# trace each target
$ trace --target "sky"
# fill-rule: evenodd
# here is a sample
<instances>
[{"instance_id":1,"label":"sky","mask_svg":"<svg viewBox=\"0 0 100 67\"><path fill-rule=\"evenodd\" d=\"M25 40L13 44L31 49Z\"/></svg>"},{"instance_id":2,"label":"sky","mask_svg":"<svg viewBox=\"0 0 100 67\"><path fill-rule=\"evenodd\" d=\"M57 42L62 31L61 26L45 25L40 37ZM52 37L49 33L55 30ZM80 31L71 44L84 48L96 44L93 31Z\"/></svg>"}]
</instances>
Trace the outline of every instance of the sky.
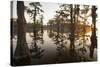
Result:
<instances>
[{"instance_id":1,"label":"sky","mask_svg":"<svg viewBox=\"0 0 100 67\"><path fill-rule=\"evenodd\" d=\"M41 2L42 7L40 8L44 10L43 16L44 16L43 20L43 24L46 25L49 19L53 18L55 14L55 11L59 8L59 4L57 3L53 3ZM14 2L13 9L13 18L17 18L16 9L16 2ZM25 12L25 17L27 22L30 22L30 19L28 14L26 13ZM24 3L25 6L30 6L28 4L30 3L27 1L25 2Z\"/></svg>"},{"instance_id":2,"label":"sky","mask_svg":"<svg viewBox=\"0 0 100 67\"><path fill-rule=\"evenodd\" d=\"M59 8L59 4L58 3L54 4L56 3L42 3L44 2L41 3L43 7L42 7L44 11L44 24L46 24L47 23L49 19L53 18L57 9Z\"/></svg>"},{"instance_id":3,"label":"sky","mask_svg":"<svg viewBox=\"0 0 100 67\"><path fill-rule=\"evenodd\" d=\"M60 8L58 7L62 4L55 3L45 2L41 2L39 3L43 6L40 8L44 10L43 17L44 15L43 21L43 25L46 25L49 19L52 19L56 13L56 11ZM16 7L16 1L14 1L13 7L13 11L12 14L13 12L12 16L13 18L17 18ZM27 13L25 13L25 17L28 24L30 22L31 24L32 21ZM26 1L25 0L24 5L29 7L29 5L30 1ZM89 21L89 20L88 19L88 21Z\"/></svg>"}]
</instances>

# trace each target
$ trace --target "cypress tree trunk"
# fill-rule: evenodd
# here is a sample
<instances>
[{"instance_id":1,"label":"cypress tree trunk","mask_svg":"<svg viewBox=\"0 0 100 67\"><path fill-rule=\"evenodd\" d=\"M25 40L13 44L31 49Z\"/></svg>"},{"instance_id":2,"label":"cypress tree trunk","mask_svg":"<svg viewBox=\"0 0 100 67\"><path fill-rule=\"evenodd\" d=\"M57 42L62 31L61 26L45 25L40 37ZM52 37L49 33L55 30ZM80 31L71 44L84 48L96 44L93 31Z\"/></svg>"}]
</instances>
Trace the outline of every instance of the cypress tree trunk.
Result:
<instances>
[{"instance_id":1,"label":"cypress tree trunk","mask_svg":"<svg viewBox=\"0 0 100 67\"><path fill-rule=\"evenodd\" d=\"M71 9L70 14L71 20L70 31L71 31L70 38L70 48L73 49L74 49L74 43L75 35L74 37L75 29L75 25L74 24L76 23L73 22L73 18L75 18L73 15L73 5L72 4L70 5Z\"/></svg>"},{"instance_id":2,"label":"cypress tree trunk","mask_svg":"<svg viewBox=\"0 0 100 67\"><path fill-rule=\"evenodd\" d=\"M28 47L26 40L26 36L25 27L26 21L24 15L24 2L22 1L17 1L17 12L18 20L17 18L18 28L18 33L17 38L18 36L17 40L17 44L14 56L14 64L17 65L26 65L31 63L31 55L29 50Z\"/></svg>"},{"instance_id":3,"label":"cypress tree trunk","mask_svg":"<svg viewBox=\"0 0 100 67\"><path fill-rule=\"evenodd\" d=\"M11 24L10 22L11 28L10 27L11 32L10 30L11 35L10 33L11 38L10 36L11 42L10 40L11 44L11 47L10 45L11 51L10 49L11 53L10 56L11 54L10 58L10 62L12 66L13 64L13 43L12 45L13 41L12 43L13 35L13 27L12 29L13 25L13 21L12 17L13 13L13 2L12 0L10 6L11 4L11 19L10 20Z\"/></svg>"},{"instance_id":4,"label":"cypress tree trunk","mask_svg":"<svg viewBox=\"0 0 100 67\"><path fill-rule=\"evenodd\" d=\"M43 33L43 15L41 15L41 33Z\"/></svg>"},{"instance_id":5,"label":"cypress tree trunk","mask_svg":"<svg viewBox=\"0 0 100 67\"><path fill-rule=\"evenodd\" d=\"M37 32L37 28L36 30L37 27L35 26L36 24L36 13L37 15L36 10L36 6L33 8L35 8L34 12L35 11L33 18L35 19L33 19L34 23L33 28L34 37L34 41L36 41L36 40L37 36L36 38L37 34L36 36ZM35 44L34 43L34 45L35 45Z\"/></svg>"},{"instance_id":6,"label":"cypress tree trunk","mask_svg":"<svg viewBox=\"0 0 100 67\"><path fill-rule=\"evenodd\" d=\"M90 57L93 58L94 48L97 47L97 43L96 32L96 6L92 6L92 25L93 25L92 29L91 42L90 53Z\"/></svg>"}]
</instances>

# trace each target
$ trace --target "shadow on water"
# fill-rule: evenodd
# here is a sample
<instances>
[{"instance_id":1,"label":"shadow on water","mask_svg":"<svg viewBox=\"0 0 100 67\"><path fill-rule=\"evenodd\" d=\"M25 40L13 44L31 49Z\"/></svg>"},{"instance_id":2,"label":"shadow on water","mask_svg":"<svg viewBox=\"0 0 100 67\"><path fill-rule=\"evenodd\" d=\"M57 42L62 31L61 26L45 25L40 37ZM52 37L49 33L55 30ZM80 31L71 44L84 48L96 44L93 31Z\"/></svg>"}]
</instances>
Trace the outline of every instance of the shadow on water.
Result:
<instances>
[{"instance_id":1,"label":"shadow on water","mask_svg":"<svg viewBox=\"0 0 100 67\"><path fill-rule=\"evenodd\" d=\"M51 39L55 42L53 43L57 46L56 50L57 50L56 54L57 52L56 59L56 63L60 63L69 62L67 63L72 62L80 62L85 61L83 62L88 61L94 61L92 60L97 61L95 60L97 59L93 58L93 56L96 57L97 56L93 54L95 53L93 53L95 48L93 47L92 49L91 46L89 43L90 41L90 36L88 35L85 36L85 40L84 37L79 35L77 36L75 36L75 42L74 40L75 44L74 42L75 46L74 48L73 48L67 45L71 44L69 42L68 44L68 39L70 42L70 34L69 36L70 32L68 33L63 33L63 31L62 29L59 33L59 31L49 30L48 33L50 38L53 38ZM66 36L64 35L67 34ZM91 57L92 54L92 58Z\"/></svg>"},{"instance_id":2,"label":"shadow on water","mask_svg":"<svg viewBox=\"0 0 100 67\"><path fill-rule=\"evenodd\" d=\"M41 30L38 30L34 32L34 31L30 33L29 34L28 38L29 36L32 40L30 43L29 49L31 54L31 63L29 64L36 64L34 65L39 64L43 64L47 63L47 60L52 59L50 58L52 57L48 58L50 56L46 55L44 55L48 53L44 51L49 51L53 49L57 50L53 52L55 52L55 54L50 55L54 58L52 60L48 61L48 63L63 63L67 62L65 63L76 62L91 61L91 60L96 61L96 58L95 60L93 55L95 54L92 54L93 58L89 58L91 57L91 51L94 52L95 52L93 47L93 49L89 49L91 48L91 45L88 45L89 40L90 42L90 37L85 38L86 41L82 41L84 40L81 35L81 37L75 37L75 47L73 48L70 47L70 37L69 39L70 32L66 33L63 32L63 30L59 31L54 31L49 29L48 31L47 29L47 34L44 35L44 31L46 34L46 30L45 30L41 32ZM50 45L46 44L45 41L45 40L49 41L47 40L49 39L44 39L44 36L48 37L52 40L50 41L49 42L56 47L49 50L49 49L46 49L46 45L48 45L48 48L50 48ZM45 58L46 56L47 58ZM31 34L32 33L34 34ZM86 42L88 43L85 43Z\"/></svg>"},{"instance_id":3,"label":"shadow on water","mask_svg":"<svg viewBox=\"0 0 100 67\"><path fill-rule=\"evenodd\" d=\"M39 60L43 56L43 52L46 50L42 48L38 44L43 44L44 43L44 40L43 40L43 31L42 32L38 30L38 31L33 31L33 35L30 35L31 38L32 38L32 41L31 41L31 46L30 46L31 48L28 47L28 46L25 45L25 44L22 46L22 45L19 45L16 43L16 49L11 46L11 48L13 48L14 50L18 52L14 52L14 56L12 55L12 58L11 58L13 60L12 62L14 63L12 65L18 65L19 66L19 65L28 65L28 63L30 64L38 64L38 62L34 61L34 59L36 60L36 59ZM24 53L26 51L27 52L27 50L25 50L26 47L28 47L30 52L31 62L28 62L28 59L23 58L26 57L26 54ZM12 42L13 45L13 42L12 42L13 40L10 41ZM38 43L39 41L40 43ZM17 40L17 37L16 40ZM17 55L19 55L17 56ZM17 58L15 59L15 58ZM28 43L27 43L28 44ZM14 45L15 46L15 45ZM24 50L24 51L23 51ZM13 53L13 52L12 53ZM22 62L21 62L22 61ZM27 63L27 64L26 64Z\"/></svg>"},{"instance_id":4,"label":"shadow on water","mask_svg":"<svg viewBox=\"0 0 100 67\"><path fill-rule=\"evenodd\" d=\"M31 46L30 45L30 50L32 57L32 64L35 64L33 63L37 64L35 60L34 62L34 59L39 59L43 56L43 52L46 50L37 45L39 44L38 42L39 40L40 44L42 44L44 43L43 36L43 29L42 31L36 30L33 31L33 35L34 36L30 35L32 39Z\"/></svg>"},{"instance_id":5,"label":"shadow on water","mask_svg":"<svg viewBox=\"0 0 100 67\"><path fill-rule=\"evenodd\" d=\"M36 52L37 55L39 54L37 53L40 53L44 51L45 50L41 50L41 46L40 48L37 44L37 39L35 40L33 40L30 51L31 53L34 52L32 53ZM34 37L34 39L35 39L35 38ZM43 43L43 42L42 41L42 43ZM38 57L38 56L37 56L37 57Z\"/></svg>"}]
</instances>

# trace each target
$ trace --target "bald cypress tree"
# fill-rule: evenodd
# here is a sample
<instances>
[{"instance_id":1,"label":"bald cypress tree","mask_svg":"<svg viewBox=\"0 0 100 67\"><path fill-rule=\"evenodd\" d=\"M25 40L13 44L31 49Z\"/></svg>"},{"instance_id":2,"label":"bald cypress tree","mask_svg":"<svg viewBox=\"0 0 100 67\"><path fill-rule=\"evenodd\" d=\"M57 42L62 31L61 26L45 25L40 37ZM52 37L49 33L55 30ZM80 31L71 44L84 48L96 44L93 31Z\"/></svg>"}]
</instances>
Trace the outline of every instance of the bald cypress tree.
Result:
<instances>
[{"instance_id":1,"label":"bald cypress tree","mask_svg":"<svg viewBox=\"0 0 100 67\"><path fill-rule=\"evenodd\" d=\"M74 9L73 11L73 5L71 3L70 8L70 15L71 19L70 20L71 24L70 28L71 26L70 30L71 28L70 40L70 48L73 49L74 47L74 43L75 35L74 37L75 31L75 24L74 26L75 22L74 24L74 18L75 18L73 14Z\"/></svg>"},{"instance_id":2,"label":"bald cypress tree","mask_svg":"<svg viewBox=\"0 0 100 67\"><path fill-rule=\"evenodd\" d=\"M14 64L17 65L23 65L30 64L31 60L30 50L29 52L28 46L26 40L26 34L25 29L26 21L24 15L24 2L22 1L17 1L17 12L18 20L17 18L18 27L18 31L17 40L17 44L14 56Z\"/></svg>"},{"instance_id":3,"label":"bald cypress tree","mask_svg":"<svg viewBox=\"0 0 100 67\"><path fill-rule=\"evenodd\" d=\"M97 10L96 6L92 6L92 13L91 11L92 15L92 25L93 25L92 29L91 42L90 53L90 57L93 58L94 50L95 47L97 47L97 43L96 30L96 8Z\"/></svg>"}]
</instances>

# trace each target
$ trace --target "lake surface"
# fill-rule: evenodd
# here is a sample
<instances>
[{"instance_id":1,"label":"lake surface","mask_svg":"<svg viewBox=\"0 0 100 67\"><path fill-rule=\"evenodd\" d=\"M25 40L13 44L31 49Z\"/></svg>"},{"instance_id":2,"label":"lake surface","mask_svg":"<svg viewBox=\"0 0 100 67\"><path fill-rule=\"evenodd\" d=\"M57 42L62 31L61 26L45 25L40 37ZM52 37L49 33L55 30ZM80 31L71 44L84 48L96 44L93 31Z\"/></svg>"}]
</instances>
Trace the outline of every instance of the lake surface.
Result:
<instances>
[{"instance_id":1,"label":"lake surface","mask_svg":"<svg viewBox=\"0 0 100 67\"><path fill-rule=\"evenodd\" d=\"M75 38L75 46L74 50L72 50L70 49L70 45L69 34L71 33L59 33L59 34L56 32L48 30L44 30L41 34L41 31L38 32L35 40L34 41L34 36L33 32L27 32L26 34L26 38L28 46L28 48L29 48L32 55L32 63L30 64L46 64L59 63L63 63L76 62L91 61L96 61L97 59L97 48L94 48L94 51L93 58L90 58L90 48L91 44L90 40L91 32L89 32L85 35L88 35L83 39L80 35L80 37ZM17 35L14 35L13 40L13 55L15 51L16 50L17 42Z\"/></svg>"}]
</instances>

